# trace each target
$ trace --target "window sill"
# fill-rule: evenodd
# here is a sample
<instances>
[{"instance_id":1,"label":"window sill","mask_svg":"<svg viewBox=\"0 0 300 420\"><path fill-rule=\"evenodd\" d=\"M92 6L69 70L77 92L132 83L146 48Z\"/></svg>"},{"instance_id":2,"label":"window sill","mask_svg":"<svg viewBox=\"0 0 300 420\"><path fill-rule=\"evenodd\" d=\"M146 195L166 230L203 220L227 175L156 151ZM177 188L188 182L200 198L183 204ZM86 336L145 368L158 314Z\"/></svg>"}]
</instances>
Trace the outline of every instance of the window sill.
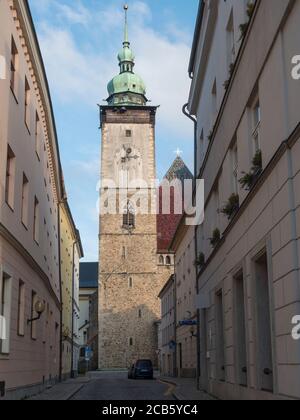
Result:
<instances>
[{"instance_id":1,"label":"window sill","mask_svg":"<svg viewBox=\"0 0 300 420\"><path fill-rule=\"evenodd\" d=\"M8 353L9 354L0 353L0 360L9 360L10 358L10 354Z\"/></svg>"}]
</instances>

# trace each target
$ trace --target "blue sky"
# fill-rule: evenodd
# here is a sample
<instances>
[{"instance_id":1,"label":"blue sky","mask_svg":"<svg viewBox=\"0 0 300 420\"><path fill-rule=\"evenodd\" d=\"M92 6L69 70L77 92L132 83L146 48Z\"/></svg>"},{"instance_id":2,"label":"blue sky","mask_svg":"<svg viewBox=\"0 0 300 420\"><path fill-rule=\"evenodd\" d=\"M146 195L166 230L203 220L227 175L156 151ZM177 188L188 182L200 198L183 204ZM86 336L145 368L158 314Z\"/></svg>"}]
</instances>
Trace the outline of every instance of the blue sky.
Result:
<instances>
[{"instance_id":1,"label":"blue sky","mask_svg":"<svg viewBox=\"0 0 300 420\"><path fill-rule=\"evenodd\" d=\"M117 54L122 46L124 20L123 5L125 0L29 0L45 64L53 102L66 187L70 204L76 224L80 231L84 248L86 261L98 260L98 218L96 204L98 197L97 186L100 168L100 140L98 104L104 104L103 99L107 98L107 83L119 72ZM156 145L157 149L157 172L160 180L176 156L174 152L178 147L183 153L183 158L192 170L193 154L193 124L181 114L182 105L187 102L190 83L187 72L189 58L198 5L198 0L128 0L129 8L129 34L132 48L136 56L135 72L141 75L147 85L147 95L154 105L160 105L157 117Z\"/></svg>"}]
</instances>

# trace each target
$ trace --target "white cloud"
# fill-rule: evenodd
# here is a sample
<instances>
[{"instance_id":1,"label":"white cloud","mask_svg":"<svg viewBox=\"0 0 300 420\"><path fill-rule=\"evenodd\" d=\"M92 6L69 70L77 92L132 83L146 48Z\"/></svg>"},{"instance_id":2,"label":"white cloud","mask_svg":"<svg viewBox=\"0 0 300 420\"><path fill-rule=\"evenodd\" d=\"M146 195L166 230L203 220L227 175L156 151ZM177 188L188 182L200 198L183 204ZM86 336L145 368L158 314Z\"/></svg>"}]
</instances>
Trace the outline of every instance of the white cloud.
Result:
<instances>
[{"instance_id":1,"label":"white cloud","mask_svg":"<svg viewBox=\"0 0 300 420\"><path fill-rule=\"evenodd\" d=\"M56 3L56 7L61 15L63 19L65 19L68 21L72 24L79 24L86 25L90 22L91 18L91 15L88 9L84 7L81 3L78 3L76 7L71 7L65 4L60 3Z\"/></svg>"},{"instance_id":2,"label":"white cloud","mask_svg":"<svg viewBox=\"0 0 300 420\"><path fill-rule=\"evenodd\" d=\"M151 17L151 12L145 3L138 1L133 4L131 20L135 22L130 28L130 37L133 49L136 54L136 72L140 74L146 83L148 96L154 103L162 106L159 112L159 123L174 136L184 136L190 124L182 115L181 110L183 104L187 101L189 86L187 70L190 46L186 41L184 33L177 31L177 39L173 40L152 29L146 24L144 19ZM107 84L112 77L118 73L117 51L101 51L101 44L106 43L107 34L100 32L99 38L93 40L93 45L89 45L88 52L76 43L74 35L70 29L58 29L45 23L41 26L40 40L51 87L61 102L66 103L77 101L83 102L93 107L107 97ZM90 18L87 13L80 14L81 6L79 2L71 12L67 6L62 3L59 7L72 20L85 22ZM106 9L102 10L101 13L112 18L117 10L117 22L121 18L118 9L113 9L111 5ZM139 20L135 20L135 16L140 16ZM109 20L106 20L105 26L109 24ZM99 20L99 15L94 19ZM120 38L120 48L122 42Z\"/></svg>"}]
</instances>

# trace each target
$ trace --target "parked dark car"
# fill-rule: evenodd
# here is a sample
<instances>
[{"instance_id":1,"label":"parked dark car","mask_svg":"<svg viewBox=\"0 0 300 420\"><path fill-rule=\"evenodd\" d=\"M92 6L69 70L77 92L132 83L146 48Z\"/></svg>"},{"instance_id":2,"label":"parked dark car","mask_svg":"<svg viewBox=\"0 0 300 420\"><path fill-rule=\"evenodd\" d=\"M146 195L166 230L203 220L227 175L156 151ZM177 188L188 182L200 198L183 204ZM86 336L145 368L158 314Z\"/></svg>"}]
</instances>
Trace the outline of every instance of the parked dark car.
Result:
<instances>
[{"instance_id":1,"label":"parked dark car","mask_svg":"<svg viewBox=\"0 0 300 420\"><path fill-rule=\"evenodd\" d=\"M153 365L151 360L139 360L129 368L128 374L128 378L131 379L153 379Z\"/></svg>"}]
</instances>

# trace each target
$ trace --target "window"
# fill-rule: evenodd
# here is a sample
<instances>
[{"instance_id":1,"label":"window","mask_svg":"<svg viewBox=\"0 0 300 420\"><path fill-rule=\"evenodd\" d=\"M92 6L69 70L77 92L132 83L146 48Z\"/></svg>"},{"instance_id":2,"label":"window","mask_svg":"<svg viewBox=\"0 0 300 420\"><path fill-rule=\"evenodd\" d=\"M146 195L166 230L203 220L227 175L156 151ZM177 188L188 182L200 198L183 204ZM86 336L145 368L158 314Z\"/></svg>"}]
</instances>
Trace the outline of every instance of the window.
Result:
<instances>
[{"instance_id":1,"label":"window","mask_svg":"<svg viewBox=\"0 0 300 420\"><path fill-rule=\"evenodd\" d=\"M254 154L259 150L260 150L260 133L261 113L260 103L258 99L253 107L252 114L252 121L253 126L252 133L253 144Z\"/></svg>"},{"instance_id":2,"label":"window","mask_svg":"<svg viewBox=\"0 0 300 420\"><path fill-rule=\"evenodd\" d=\"M12 210L14 207L14 198L15 176L15 156L10 147L8 146L7 156L6 177L5 194L5 198L6 202L10 207Z\"/></svg>"},{"instance_id":3,"label":"window","mask_svg":"<svg viewBox=\"0 0 300 420\"><path fill-rule=\"evenodd\" d=\"M138 312L138 316L141 320L142 316L142 312L141 308Z\"/></svg>"},{"instance_id":4,"label":"window","mask_svg":"<svg viewBox=\"0 0 300 420\"><path fill-rule=\"evenodd\" d=\"M247 359L246 326L245 298L244 278L243 271L242 271L234 277L234 289L235 311L235 326L237 361L237 374L238 384L242 386L247 386L248 382L247 377Z\"/></svg>"},{"instance_id":5,"label":"window","mask_svg":"<svg viewBox=\"0 0 300 420\"><path fill-rule=\"evenodd\" d=\"M31 307L31 319L35 318L36 316L35 308L37 301L37 294L33 291L32 290ZM35 321L31 323L31 338L34 340L38 339L37 338L37 321Z\"/></svg>"},{"instance_id":6,"label":"window","mask_svg":"<svg viewBox=\"0 0 300 420\"><path fill-rule=\"evenodd\" d=\"M259 388L265 391L273 392L273 366L272 343L271 311L269 280L267 255L265 251L263 255L259 256L254 263L256 297L256 301L257 349L258 365L257 363L259 382Z\"/></svg>"},{"instance_id":7,"label":"window","mask_svg":"<svg viewBox=\"0 0 300 420\"><path fill-rule=\"evenodd\" d=\"M159 258L159 265L164 265L164 257L161 255Z\"/></svg>"},{"instance_id":8,"label":"window","mask_svg":"<svg viewBox=\"0 0 300 420\"><path fill-rule=\"evenodd\" d=\"M122 259L126 259L126 248L124 245L122 248Z\"/></svg>"},{"instance_id":9,"label":"window","mask_svg":"<svg viewBox=\"0 0 300 420\"><path fill-rule=\"evenodd\" d=\"M39 118L38 113L36 113L35 124L35 150L38 158L40 161L40 150L41 138L40 140L41 130L40 122Z\"/></svg>"},{"instance_id":10,"label":"window","mask_svg":"<svg viewBox=\"0 0 300 420\"><path fill-rule=\"evenodd\" d=\"M21 220L23 224L27 229L28 226L28 217L29 197L29 183L27 178L25 174L23 173L22 193L22 197L21 214Z\"/></svg>"},{"instance_id":11,"label":"window","mask_svg":"<svg viewBox=\"0 0 300 420\"><path fill-rule=\"evenodd\" d=\"M131 288L133 287L133 280L131 276L128 281L128 285L130 289Z\"/></svg>"},{"instance_id":12,"label":"window","mask_svg":"<svg viewBox=\"0 0 300 420\"><path fill-rule=\"evenodd\" d=\"M17 91L17 74L19 62L18 49L17 51L16 45L13 38L12 37L11 52L11 77L10 84L12 92L13 92L15 97L16 97Z\"/></svg>"},{"instance_id":13,"label":"window","mask_svg":"<svg viewBox=\"0 0 300 420\"><path fill-rule=\"evenodd\" d=\"M213 84L212 91L212 127L215 123L215 122L217 115L217 86L216 79L215 79Z\"/></svg>"},{"instance_id":14,"label":"window","mask_svg":"<svg viewBox=\"0 0 300 420\"><path fill-rule=\"evenodd\" d=\"M30 89L29 84L27 78L25 78L25 107L24 118L26 126L30 132Z\"/></svg>"},{"instance_id":15,"label":"window","mask_svg":"<svg viewBox=\"0 0 300 420\"><path fill-rule=\"evenodd\" d=\"M129 346L133 346L134 342L133 338L129 338Z\"/></svg>"},{"instance_id":16,"label":"window","mask_svg":"<svg viewBox=\"0 0 300 420\"><path fill-rule=\"evenodd\" d=\"M128 138L132 137L132 131L130 130L126 130L126 137Z\"/></svg>"},{"instance_id":17,"label":"window","mask_svg":"<svg viewBox=\"0 0 300 420\"><path fill-rule=\"evenodd\" d=\"M171 258L172 257L168 256L166 258L166 265L169 265L170 267L171 263Z\"/></svg>"},{"instance_id":18,"label":"window","mask_svg":"<svg viewBox=\"0 0 300 420\"><path fill-rule=\"evenodd\" d=\"M10 332L11 310L11 304L12 284L11 277L5 273L3 273L0 279L0 354L9 354L10 350Z\"/></svg>"},{"instance_id":19,"label":"window","mask_svg":"<svg viewBox=\"0 0 300 420\"><path fill-rule=\"evenodd\" d=\"M239 189L238 172L238 150L236 140L231 150L232 160L232 172L233 190L234 194L238 194Z\"/></svg>"},{"instance_id":20,"label":"window","mask_svg":"<svg viewBox=\"0 0 300 420\"><path fill-rule=\"evenodd\" d=\"M24 336L25 330L25 285L24 283L21 279L19 282L18 305L18 335L20 336Z\"/></svg>"},{"instance_id":21,"label":"window","mask_svg":"<svg viewBox=\"0 0 300 420\"><path fill-rule=\"evenodd\" d=\"M135 213L133 207L129 201L123 215L123 227L128 229L129 228L134 228L135 226Z\"/></svg>"},{"instance_id":22,"label":"window","mask_svg":"<svg viewBox=\"0 0 300 420\"><path fill-rule=\"evenodd\" d=\"M231 11L231 12L227 27L227 62L229 72L230 70L231 65L235 62L236 55L235 46L235 39L234 26L234 22L233 11Z\"/></svg>"},{"instance_id":23,"label":"window","mask_svg":"<svg viewBox=\"0 0 300 420\"><path fill-rule=\"evenodd\" d=\"M223 300L223 292L221 289L216 295L216 306L215 304L216 312L215 314L216 318L216 340L217 372L217 378L222 381L225 381L225 352L224 329L224 323Z\"/></svg>"},{"instance_id":24,"label":"window","mask_svg":"<svg viewBox=\"0 0 300 420\"><path fill-rule=\"evenodd\" d=\"M33 232L33 236L34 240L38 245L39 241L39 202L35 196L34 203L34 217Z\"/></svg>"}]
</instances>

